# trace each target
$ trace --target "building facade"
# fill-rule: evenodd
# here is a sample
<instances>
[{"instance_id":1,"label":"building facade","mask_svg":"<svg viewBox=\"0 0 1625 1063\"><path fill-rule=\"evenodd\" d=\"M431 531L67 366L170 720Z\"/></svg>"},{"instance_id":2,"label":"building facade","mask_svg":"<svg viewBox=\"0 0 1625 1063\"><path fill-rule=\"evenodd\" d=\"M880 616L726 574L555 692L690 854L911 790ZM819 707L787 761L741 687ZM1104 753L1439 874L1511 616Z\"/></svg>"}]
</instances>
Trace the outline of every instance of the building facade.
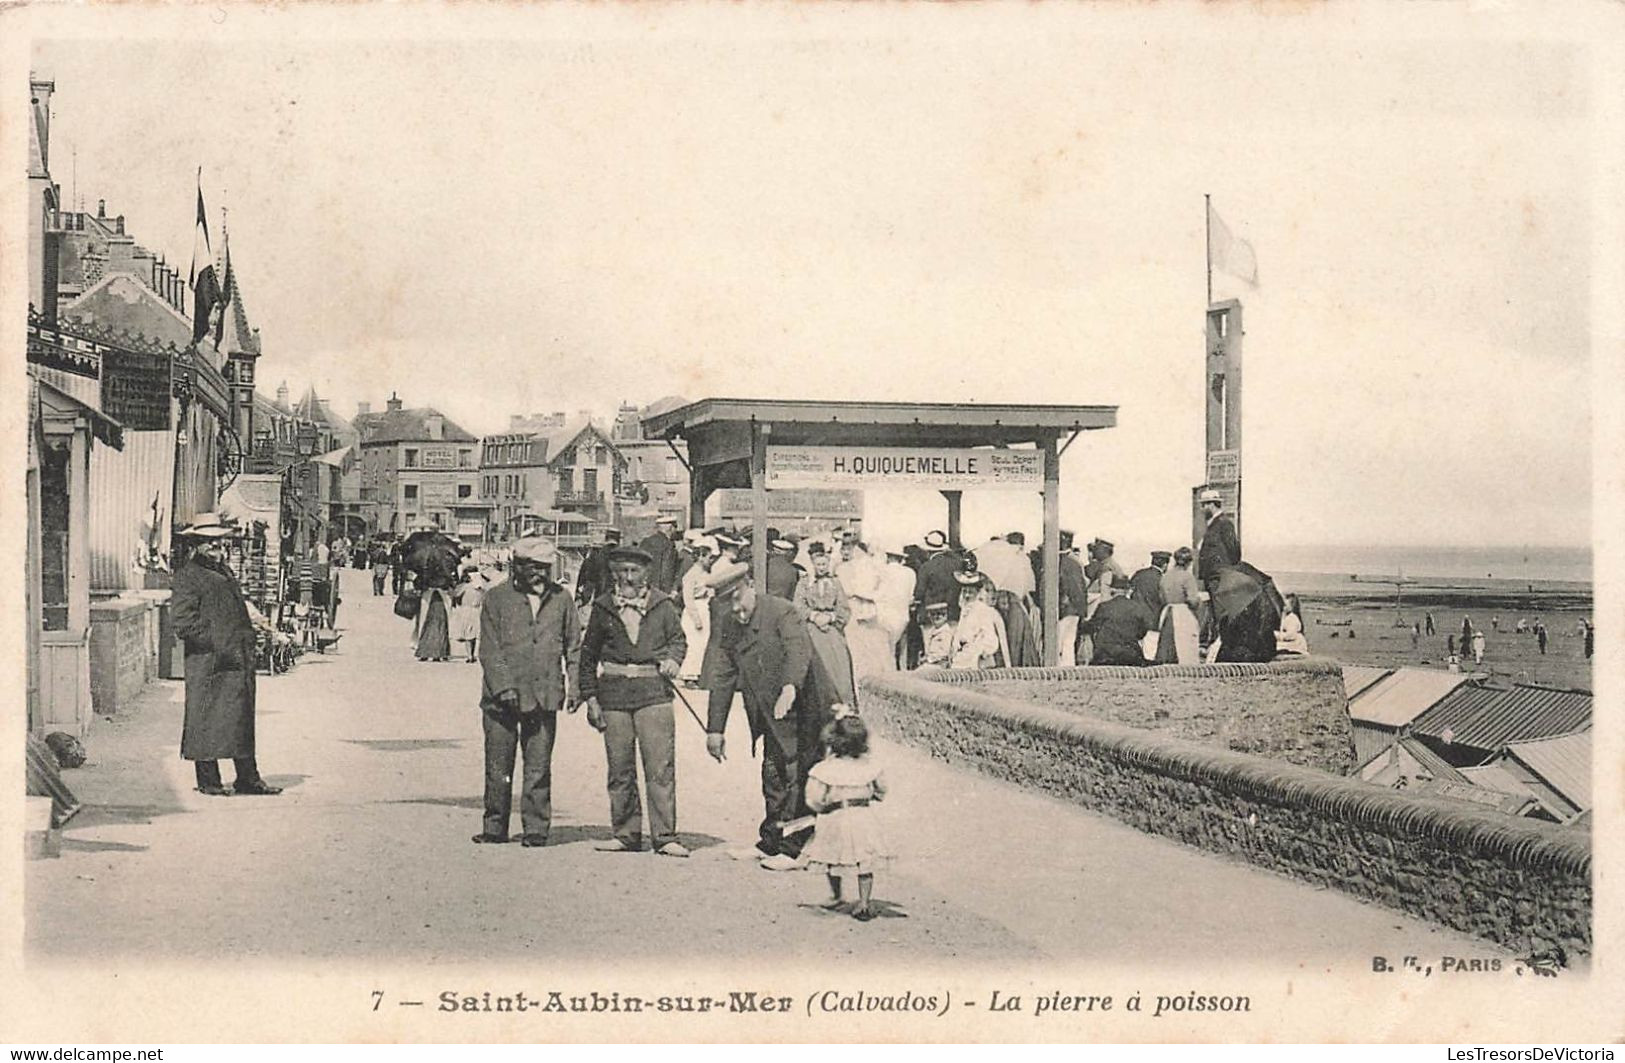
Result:
<instances>
[{"instance_id":1,"label":"building facade","mask_svg":"<svg viewBox=\"0 0 1625 1063\"><path fill-rule=\"evenodd\" d=\"M542 522L578 524L605 524L617 521L616 502L624 480L627 461L606 432L589 418L581 417L566 421L558 414L543 418L512 417L508 432L485 437L481 442L480 471L480 497L491 505L493 533L501 539L514 539Z\"/></svg>"},{"instance_id":2,"label":"building facade","mask_svg":"<svg viewBox=\"0 0 1625 1063\"><path fill-rule=\"evenodd\" d=\"M488 538L490 502L480 497L479 440L432 407L405 409L401 399L392 395L381 413L362 406L352 422L358 434L361 457L359 477L360 508L372 530L404 534L421 527L434 527L469 541Z\"/></svg>"},{"instance_id":3,"label":"building facade","mask_svg":"<svg viewBox=\"0 0 1625 1063\"><path fill-rule=\"evenodd\" d=\"M686 405L686 400L673 395L643 408L624 401L619 407L612 431L613 442L626 459L627 467L618 496L618 522L637 534L652 528L656 518L670 515L683 529L689 525L689 472L686 462L686 444L644 438L641 419Z\"/></svg>"}]
</instances>

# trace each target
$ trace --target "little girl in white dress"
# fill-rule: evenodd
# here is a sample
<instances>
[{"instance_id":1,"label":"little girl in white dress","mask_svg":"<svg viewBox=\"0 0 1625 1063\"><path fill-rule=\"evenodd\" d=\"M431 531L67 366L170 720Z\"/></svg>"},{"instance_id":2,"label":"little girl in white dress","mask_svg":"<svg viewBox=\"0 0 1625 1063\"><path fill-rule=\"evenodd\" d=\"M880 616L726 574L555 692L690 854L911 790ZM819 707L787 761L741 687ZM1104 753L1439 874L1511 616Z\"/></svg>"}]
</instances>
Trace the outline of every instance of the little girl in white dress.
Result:
<instances>
[{"instance_id":1,"label":"little girl in white dress","mask_svg":"<svg viewBox=\"0 0 1625 1063\"><path fill-rule=\"evenodd\" d=\"M874 918L871 900L875 869L889 859L890 853L875 806L887 793L880 766L869 755L869 735L863 721L844 706L836 706L837 718L826 729L824 738L830 754L809 770L805 790L808 807L818 813L814 834L803 854L809 868L825 872L833 897L823 906L834 911L844 906L842 879L857 878L858 899L850 914L862 922Z\"/></svg>"}]
</instances>

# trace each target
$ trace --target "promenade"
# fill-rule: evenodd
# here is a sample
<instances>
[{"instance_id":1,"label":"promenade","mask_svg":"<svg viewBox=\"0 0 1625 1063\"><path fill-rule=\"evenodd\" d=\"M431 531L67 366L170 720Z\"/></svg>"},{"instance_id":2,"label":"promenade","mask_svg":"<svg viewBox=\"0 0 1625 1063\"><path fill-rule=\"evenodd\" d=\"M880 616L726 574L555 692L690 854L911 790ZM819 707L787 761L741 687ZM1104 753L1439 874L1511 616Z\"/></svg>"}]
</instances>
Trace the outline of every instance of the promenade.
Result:
<instances>
[{"instance_id":1,"label":"promenade","mask_svg":"<svg viewBox=\"0 0 1625 1063\"><path fill-rule=\"evenodd\" d=\"M733 714L726 764L707 759L699 726L678 707L679 828L695 855L689 860L593 852L591 842L608 836L603 746L581 714L562 718L554 761L554 825L547 849L470 844L480 825L482 762L476 664L416 662L388 598L371 598L361 572L347 572L337 652L304 657L289 675L259 679L258 756L267 779L287 790L274 798L206 798L192 791L191 765L178 758L182 684L153 683L133 715L99 722L86 740L91 763L64 776L87 807L65 829L62 857L27 864L27 945L30 961L213 958L469 962L592 956L597 961L754 959L792 955L804 962L857 958L879 963L952 958L980 965L1042 960L1175 965L1197 958L1353 972L1375 955L1504 956L1495 946L1336 894L1149 836L1092 813L878 743L892 786L885 810L898 860L875 886L884 917L867 924L817 909L826 891L821 875L768 873L727 853L752 841L762 806L743 713Z\"/></svg>"}]
</instances>

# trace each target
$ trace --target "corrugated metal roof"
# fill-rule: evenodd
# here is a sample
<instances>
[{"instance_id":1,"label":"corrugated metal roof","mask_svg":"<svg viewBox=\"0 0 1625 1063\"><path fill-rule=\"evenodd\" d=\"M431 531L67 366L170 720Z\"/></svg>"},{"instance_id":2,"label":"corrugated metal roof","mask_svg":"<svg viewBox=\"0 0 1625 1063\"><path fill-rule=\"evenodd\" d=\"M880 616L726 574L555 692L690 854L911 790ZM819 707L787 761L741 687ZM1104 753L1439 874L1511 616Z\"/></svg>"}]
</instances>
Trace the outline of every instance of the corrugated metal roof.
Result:
<instances>
[{"instance_id":1,"label":"corrugated metal roof","mask_svg":"<svg viewBox=\"0 0 1625 1063\"><path fill-rule=\"evenodd\" d=\"M1359 721L1351 721L1355 748L1356 763L1363 766L1387 751L1395 744L1397 732L1389 728L1365 724Z\"/></svg>"},{"instance_id":2,"label":"corrugated metal roof","mask_svg":"<svg viewBox=\"0 0 1625 1063\"><path fill-rule=\"evenodd\" d=\"M1390 674L1390 669L1373 667L1344 665L1342 669L1346 698L1352 699L1358 696L1377 682Z\"/></svg>"},{"instance_id":3,"label":"corrugated metal roof","mask_svg":"<svg viewBox=\"0 0 1625 1063\"><path fill-rule=\"evenodd\" d=\"M1400 739L1400 745L1417 763L1420 768L1430 774L1434 779L1454 781L1467 781L1467 777L1458 769L1441 758L1423 742L1412 738Z\"/></svg>"},{"instance_id":4,"label":"corrugated metal roof","mask_svg":"<svg viewBox=\"0 0 1625 1063\"><path fill-rule=\"evenodd\" d=\"M1495 752L1510 743L1565 735L1591 726L1593 696L1586 692L1522 685L1503 688L1468 683L1457 688L1414 721L1413 732L1443 740L1448 730L1451 743Z\"/></svg>"},{"instance_id":5,"label":"corrugated metal roof","mask_svg":"<svg viewBox=\"0 0 1625 1063\"><path fill-rule=\"evenodd\" d=\"M1460 769L1460 774L1475 785L1502 793L1532 798L1536 797L1526 784L1506 769L1499 761L1479 766Z\"/></svg>"},{"instance_id":6,"label":"corrugated metal roof","mask_svg":"<svg viewBox=\"0 0 1625 1063\"><path fill-rule=\"evenodd\" d=\"M1415 668L1400 668L1387 677L1368 687L1358 696L1351 698L1349 711L1351 719L1397 728L1416 720L1466 681L1467 676L1457 673Z\"/></svg>"},{"instance_id":7,"label":"corrugated metal roof","mask_svg":"<svg viewBox=\"0 0 1625 1063\"><path fill-rule=\"evenodd\" d=\"M175 452L174 431L126 431L124 449L93 448L90 455L90 480L93 502L88 508L92 590L96 591L141 588L144 574L135 562L141 545L152 533L154 498L157 502L158 533L156 537L160 550L168 547L168 528L172 518Z\"/></svg>"},{"instance_id":8,"label":"corrugated metal roof","mask_svg":"<svg viewBox=\"0 0 1625 1063\"><path fill-rule=\"evenodd\" d=\"M1508 744L1505 755L1517 760L1578 808L1591 809L1591 767L1592 733L1588 730L1551 738Z\"/></svg>"}]
</instances>

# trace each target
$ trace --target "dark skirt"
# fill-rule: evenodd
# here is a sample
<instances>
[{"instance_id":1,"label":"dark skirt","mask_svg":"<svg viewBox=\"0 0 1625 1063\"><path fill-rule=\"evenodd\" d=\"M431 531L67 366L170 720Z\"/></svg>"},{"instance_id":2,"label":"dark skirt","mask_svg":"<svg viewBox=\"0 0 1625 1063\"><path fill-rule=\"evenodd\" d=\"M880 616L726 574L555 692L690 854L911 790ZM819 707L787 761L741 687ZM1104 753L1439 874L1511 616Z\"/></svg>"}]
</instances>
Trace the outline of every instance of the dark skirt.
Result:
<instances>
[{"instance_id":1,"label":"dark skirt","mask_svg":"<svg viewBox=\"0 0 1625 1063\"><path fill-rule=\"evenodd\" d=\"M416 651L417 659L430 660L450 657L449 620L442 595L430 591Z\"/></svg>"}]
</instances>

